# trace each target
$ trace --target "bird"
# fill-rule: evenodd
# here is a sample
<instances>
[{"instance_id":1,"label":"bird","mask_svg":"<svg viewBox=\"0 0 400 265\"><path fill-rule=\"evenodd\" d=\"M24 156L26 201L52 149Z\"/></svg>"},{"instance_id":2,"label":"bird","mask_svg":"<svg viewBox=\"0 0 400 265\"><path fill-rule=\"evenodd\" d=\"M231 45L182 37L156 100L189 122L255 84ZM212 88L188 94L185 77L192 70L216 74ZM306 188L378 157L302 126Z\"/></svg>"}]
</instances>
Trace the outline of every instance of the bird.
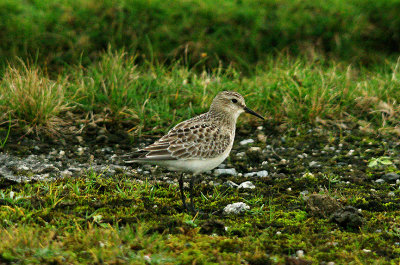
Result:
<instances>
[{"instance_id":1,"label":"bird","mask_svg":"<svg viewBox=\"0 0 400 265\"><path fill-rule=\"evenodd\" d=\"M182 203L184 208L188 211L183 185L183 173L188 172L193 174L190 180L190 200L191 206L190 210L194 210L192 193L195 176L213 169L222 163L228 156L232 148L234 142L237 119L241 113L246 112L264 120L264 117L250 109L246 106L244 97L236 91L222 91L217 94L210 105L209 111L179 123L158 140L151 144L135 152L131 156L132 160L125 163L136 163L157 165L166 168L171 171L180 172L179 185Z\"/></svg>"}]
</instances>

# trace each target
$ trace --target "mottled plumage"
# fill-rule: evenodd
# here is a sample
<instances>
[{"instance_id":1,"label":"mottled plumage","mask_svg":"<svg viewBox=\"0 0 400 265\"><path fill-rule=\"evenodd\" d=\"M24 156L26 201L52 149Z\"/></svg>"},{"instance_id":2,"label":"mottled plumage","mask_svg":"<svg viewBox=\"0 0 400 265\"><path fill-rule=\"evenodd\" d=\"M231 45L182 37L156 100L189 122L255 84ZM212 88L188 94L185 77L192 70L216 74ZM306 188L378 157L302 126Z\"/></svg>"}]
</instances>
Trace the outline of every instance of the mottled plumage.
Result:
<instances>
[{"instance_id":1,"label":"mottled plumage","mask_svg":"<svg viewBox=\"0 0 400 265\"><path fill-rule=\"evenodd\" d=\"M219 93L213 101L208 112L179 123L165 135L154 143L142 149L135 154L134 162L157 164L168 168L172 170L187 171L197 174L214 168L220 164L228 156L233 144L235 135L236 121L241 112L246 111L255 114L251 110L247 109L244 99L239 93L231 91L225 91Z\"/></svg>"},{"instance_id":2,"label":"mottled plumage","mask_svg":"<svg viewBox=\"0 0 400 265\"><path fill-rule=\"evenodd\" d=\"M247 108L244 99L239 93L231 91L222 91L214 99L208 112L182 122L177 125L161 138L152 144L135 153L133 161L128 161L127 163L131 162L155 164L166 167L171 170L192 172L194 174L198 174L212 169L216 167L226 159L230 152L234 141L237 117L243 112L247 112L263 119L262 116ZM183 191L183 181L181 176L179 184L181 189L182 201L186 209L186 206Z\"/></svg>"}]
</instances>

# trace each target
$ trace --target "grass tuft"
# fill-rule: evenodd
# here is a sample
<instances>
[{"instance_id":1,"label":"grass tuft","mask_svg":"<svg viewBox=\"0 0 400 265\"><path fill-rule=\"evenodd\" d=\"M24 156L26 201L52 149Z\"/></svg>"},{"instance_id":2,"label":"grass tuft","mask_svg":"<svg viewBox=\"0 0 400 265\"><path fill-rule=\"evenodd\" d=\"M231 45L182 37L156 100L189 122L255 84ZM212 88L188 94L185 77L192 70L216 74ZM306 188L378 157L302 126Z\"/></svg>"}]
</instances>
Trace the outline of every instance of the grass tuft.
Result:
<instances>
[{"instance_id":1,"label":"grass tuft","mask_svg":"<svg viewBox=\"0 0 400 265\"><path fill-rule=\"evenodd\" d=\"M1 107L5 113L10 112L13 120L23 125L28 131L55 133L58 126L61 122L59 116L62 111L66 110L68 105L65 101L64 94L65 79L61 78L57 81L48 79L39 68L35 66L31 66L21 63L20 67L9 67L6 71L3 79L0 85L0 93L3 95L0 101Z\"/></svg>"}]
</instances>

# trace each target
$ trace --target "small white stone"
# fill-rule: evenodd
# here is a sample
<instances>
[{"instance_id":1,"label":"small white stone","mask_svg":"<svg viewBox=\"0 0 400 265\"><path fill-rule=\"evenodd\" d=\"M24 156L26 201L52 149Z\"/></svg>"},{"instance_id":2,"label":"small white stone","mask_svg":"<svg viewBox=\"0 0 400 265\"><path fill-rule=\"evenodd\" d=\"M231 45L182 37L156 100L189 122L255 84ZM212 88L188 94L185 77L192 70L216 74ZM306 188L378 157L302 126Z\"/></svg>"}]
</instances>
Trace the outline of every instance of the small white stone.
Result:
<instances>
[{"instance_id":1,"label":"small white stone","mask_svg":"<svg viewBox=\"0 0 400 265\"><path fill-rule=\"evenodd\" d=\"M252 177L257 174L255 173L257 172L247 172L249 173L245 173L244 176L245 177Z\"/></svg>"},{"instance_id":2,"label":"small white stone","mask_svg":"<svg viewBox=\"0 0 400 265\"><path fill-rule=\"evenodd\" d=\"M289 187L288 189L287 187L287 191L291 191L293 190Z\"/></svg>"},{"instance_id":3,"label":"small white stone","mask_svg":"<svg viewBox=\"0 0 400 265\"><path fill-rule=\"evenodd\" d=\"M148 255L144 255L143 258L146 262L151 263L152 260L150 256Z\"/></svg>"},{"instance_id":4,"label":"small white stone","mask_svg":"<svg viewBox=\"0 0 400 265\"><path fill-rule=\"evenodd\" d=\"M236 154L236 157L239 159L243 159L246 155L246 153L244 152L240 152Z\"/></svg>"},{"instance_id":5,"label":"small white stone","mask_svg":"<svg viewBox=\"0 0 400 265\"><path fill-rule=\"evenodd\" d=\"M255 189L256 187L251 181L247 181L242 183L238 186L238 189Z\"/></svg>"},{"instance_id":6,"label":"small white stone","mask_svg":"<svg viewBox=\"0 0 400 265\"><path fill-rule=\"evenodd\" d=\"M250 209L250 206L242 202L238 202L236 203L230 204L225 207L223 211L225 215L226 214L238 214L242 212L246 211Z\"/></svg>"},{"instance_id":7,"label":"small white stone","mask_svg":"<svg viewBox=\"0 0 400 265\"><path fill-rule=\"evenodd\" d=\"M309 192L306 190L303 191L299 193L303 196L306 196Z\"/></svg>"},{"instance_id":8,"label":"small white stone","mask_svg":"<svg viewBox=\"0 0 400 265\"><path fill-rule=\"evenodd\" d=\"M250 147L249 150L249 152L257 152L255 153L260 152L261 152L261 148L259 147Z\"/></svg>"},{"instance_id":9,"label":"small white stone","mask_svg":"<svg viewBox=\"0 0 400 265\"><path fill-rule=\"evenodd\" d=\"M235 168L229 168L227 169L215 169L214 171L214 175L217 176L224 174L229 175L236 176L237 174L237 172Z\"/></svg>"},{"instance_id":10,"label":"small white stone","mask_svg":"<svg viewBox=\"0 0 400 265\"><path fill-rule=\"evenodd\" d=\"M24 171L28 171L29 169L30 168L25 165L22 165L18 167L18 170Z\"/></svg>"},{"instance_id":11,"label":"small white stone","mask_svg":"<svg viewBox=\"0 0 400 265\"><path fill-rule=\"evenodd\" d=\"M363 249L363 252L368 253L370 253L372 251L368 249Z\"/></svg>"},{"instance_id":12,"label":"small white stone","mask_svg":"<svg viewBox=\"0 0 400 265\"><path fill-rule=\"evenodd\" d=\"M389 198L390 197L394 197L395 195L395 193L391 191L391 192L388 193Z\"/></svg>"},{"instance_id":13,"label":"small white stone","mask_svg":"<svg viewBox=\"0 0 400 265\"><path fill-rule=\"evenodd\" d=\"M277 230L276 235L281 235L282 234L279 230L278 232Z\"/></svg>"},{"instance_id":14,"label":"small white stone","mask_svg":"<svg viewBox=\"0 0 400 265\"><path fill-rule=\"evenodd\" d=\"M297 250L296 252L296 256L299 258L303 258L304 256L304 251L302 250Z\"/></svg>"},{"instance_id":15,"label":"small white stone","mask_svg":"<svg viewBox=\"0 0 400 265\"><path fill-rule=\"evenodd\" d=\"M247 140L242 140L240 143L240 145L245 145L249 144L254 143L254 140L252 139L245 139Z\"/></svg>"},{"instance_id":16,"label":"small white stone","mask_svg":"<svg viewBox=\"0 0 400 265\"><path fill-rule=\"evenodd\" d=\"M313 168L320 167L321 165L316 161L311 161L309 164L310 167Z\"/></svg>"},{"instance_id":17,"label":"small white stone","mask_svg":"<svg viewBox=\"0 0 400 265\"><path fill-rule=\"evenodd\" d=\"M82 147L78 147L77 151L76 152L77 155L79 156L83 155L84 151L84 148Z\"/></svg>"},{"instance_id":18,"label":"small white stone","mask_svg":"<svg viewBox=\"0 0 400 265\"><path fill-rule=\"evenodd\" d=\"M261 177L262 178L267 177L269 173L267 172L269 171L263 170L261 171L259 171L255 174L257 174L257 177Z\"/></svg>"},{"instance_id":19,"label":"small white stone","mask_svg":"<svg viewBox=\"0 0 400 265\"><path fill-rule=\"evenodd\" d=\"M239 186L239 185L235 183L232 181L229 180L225 182L224 185L229 187L236 188Z\"/></svg>"},{"instance_id":20,"label":"small white stone","mask_svg":"<svg viewBox=\"0 0 400 265\"><path fill-rule=\"evenodd\" d=\"M64 177L62 178L72 176L73 173L72 172L68 170L65 170L60 172L61 177Z\"/></svg>"}]
</instances>

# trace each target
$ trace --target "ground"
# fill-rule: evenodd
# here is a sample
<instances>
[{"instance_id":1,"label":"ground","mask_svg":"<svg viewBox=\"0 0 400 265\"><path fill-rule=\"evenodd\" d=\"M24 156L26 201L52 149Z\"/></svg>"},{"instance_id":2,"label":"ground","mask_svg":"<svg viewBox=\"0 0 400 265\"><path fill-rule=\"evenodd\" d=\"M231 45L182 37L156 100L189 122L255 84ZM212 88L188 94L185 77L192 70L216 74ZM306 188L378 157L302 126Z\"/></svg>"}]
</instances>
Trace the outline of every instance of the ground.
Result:
<instances>
[{"instance_id":1,"label":"ground","mask_svg":"<svg viewBox=\"0 0 400 265\"><path fill-rule=\"evenodd\" d=\"M47 172L52 181L35 180L32 176L39 174L26 171L20 172L22 183L3 177L0 203L1 237L1 261L5 263L60 263L201 264L334 264L354 263L359 264L398 264L400 260L400 190L399 161L400 143L395 136L366 133L355 128L338 129L304 128L291 129L267 122L241 126L231 155L220 168L234 168L238 174L230 175L210 172L203 175L195 190L195 203L199 210L197 214L184 212L180 199L176 173L167 171L162 168L124 165L123 158L132 147L153 141L156 137L131 140L128 135L105 125L85 129L82 134L82 144L73 136L45 143L39 140L11 140L1 154L24 160L36 156L54 165ZM228 204L243 202L251 208L243 213L226 215L223 210ZM249 181L255 185L255 189L240 189L228 184L230 180L237 184ZM70 176L53 173L67 170L72 167L70 161L82 161ZM92 140L99 132L107 138L101 143ZM246 173L262 171L262 177ZM14 164L14 174L18 173L19 164ZM240 142L252 138L254 143ZM66 155L60 156L61 149ZM87 162L90 155L92 162Z\"/></svg>"}]
</instances>

